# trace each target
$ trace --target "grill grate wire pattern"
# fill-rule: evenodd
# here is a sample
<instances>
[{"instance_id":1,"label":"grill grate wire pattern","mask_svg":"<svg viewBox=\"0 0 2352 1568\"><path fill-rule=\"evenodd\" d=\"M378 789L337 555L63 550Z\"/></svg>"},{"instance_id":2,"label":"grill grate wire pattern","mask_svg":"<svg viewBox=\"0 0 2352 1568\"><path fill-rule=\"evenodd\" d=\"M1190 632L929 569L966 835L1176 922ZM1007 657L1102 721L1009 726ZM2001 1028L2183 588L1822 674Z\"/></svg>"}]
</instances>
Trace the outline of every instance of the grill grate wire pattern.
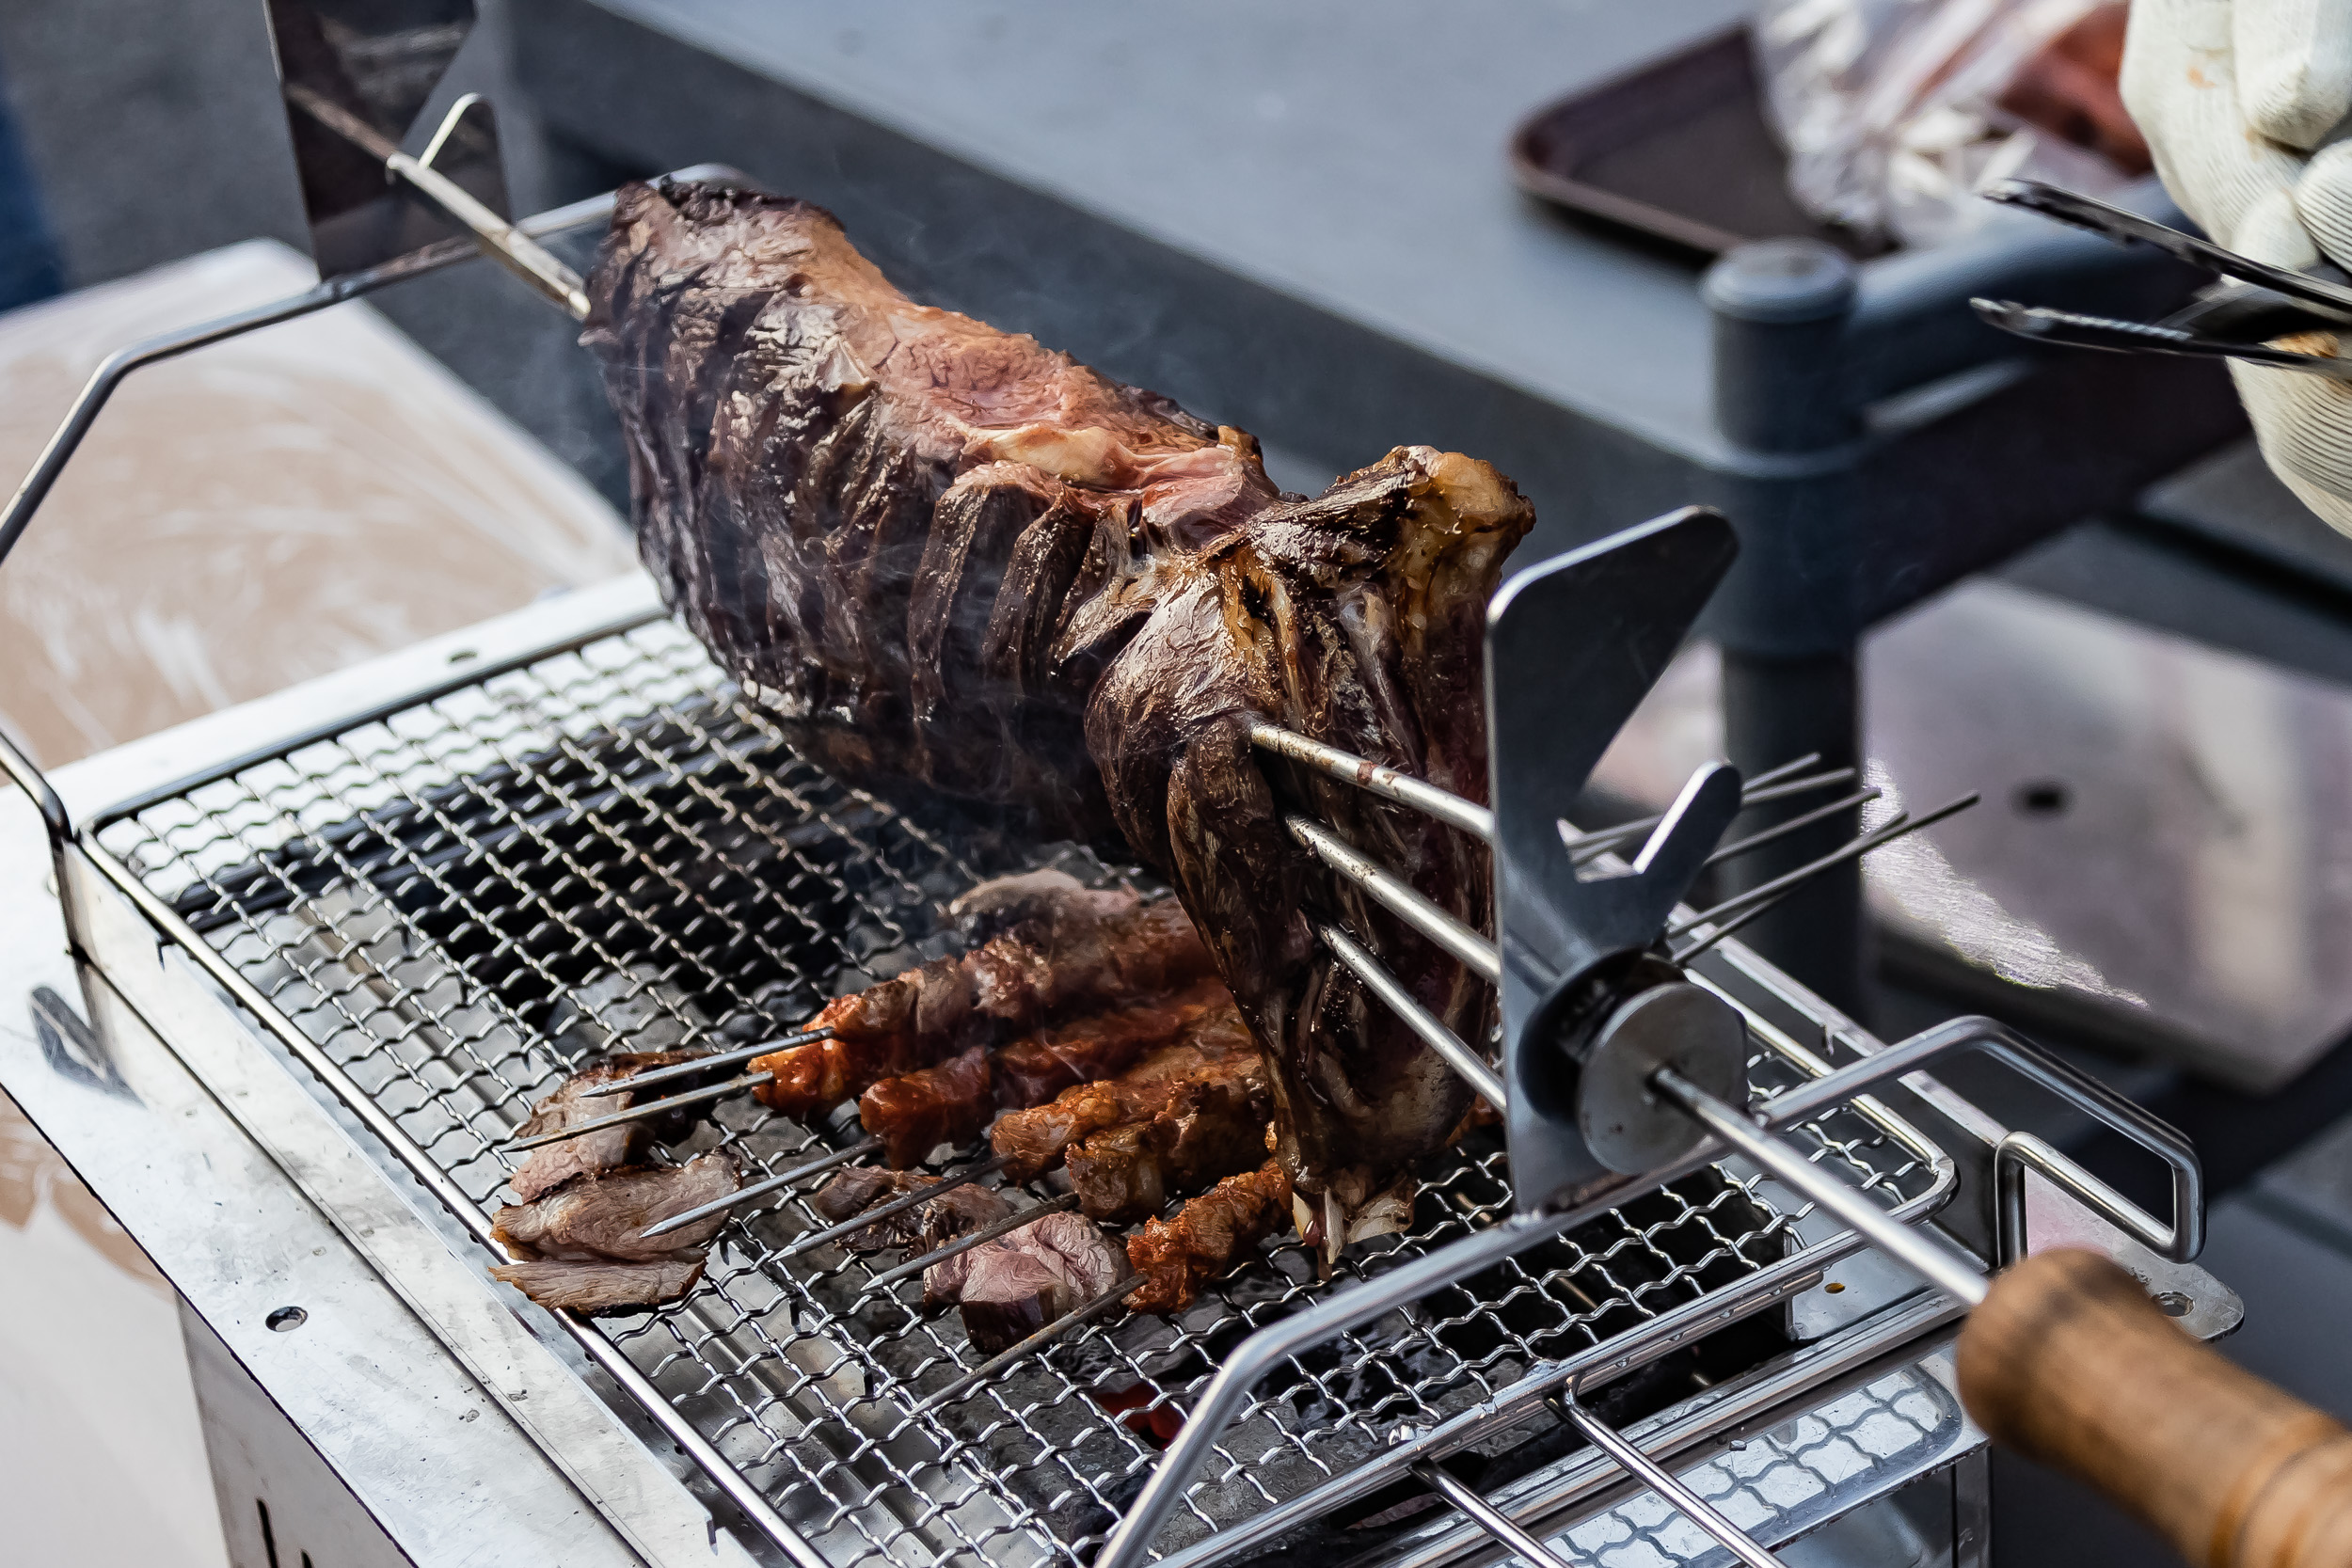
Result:
<instances>
[{"instance_id":1,"label":"grill grate wire pattern","mask_svg":"<svg viewBox=\"0 0 2352 1568\"><path fill-rule=\"evenodd\" d=\"M484 680L206 783L102 825L99 840L337 1061L479 1205L495 1206L510 1164L496 1146L561 1077L603 1050L729 1047L792 1027L832 996L951 949L941 907L972 881L1039 859L970 822L919 820L815 769L675 624L660 619ZM1407 1231L1355 1248L1327 1283L1295 1238L1238 1272L1179 1320L1112 1317L942 1413L916 1418L910 1407L979 1360L952 1317L923 1317L917 1281L860 1300L862 1286L893 1259L824 1249L784 1265L776 1255L818 1220L803 1192L737 1212L691 1297L650 1312L603 1319L603 1331L829 1560L843 1568L990 1560L1009 1565L1086 1561L1150 1471L1164 1440L1227 1347L1329 1290L1502 1220L1511 1204L1500 1141L1482 1132L1430 1164ZM1434 1426L1551 1361L1590 1348L1787 1257L1805 1211L1755 1173L1728 1163L1703 1170L1292 1362L1260 1387L1156 1546L1165 1555L1313 1488L1380 1450L1396 1425ZM848 1141L853 1123L804 1126L741 1099L656 1157L728 1148L750 1179ZM1934 1180L1926 1162L1847 1107L1804 1129L1812 1151L1892 1205L1919 1200ZM1804 1075L1759 1045L1751 1080L1766 1090ZM1101 880L1123 875L1065 846L1059 862Z\"/></svg>"}]
</instances>

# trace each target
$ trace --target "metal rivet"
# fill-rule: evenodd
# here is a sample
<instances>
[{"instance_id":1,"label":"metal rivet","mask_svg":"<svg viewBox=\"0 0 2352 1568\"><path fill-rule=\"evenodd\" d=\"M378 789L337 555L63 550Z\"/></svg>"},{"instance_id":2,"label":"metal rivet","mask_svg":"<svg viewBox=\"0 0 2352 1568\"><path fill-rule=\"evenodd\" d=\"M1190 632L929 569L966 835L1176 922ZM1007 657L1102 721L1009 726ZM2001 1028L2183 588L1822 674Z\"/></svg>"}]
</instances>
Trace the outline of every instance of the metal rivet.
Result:
<instances>
[{"instance_id":1,"label":"metal rivet","mask_svg":"<svg viewBox=\"0 0 2352 1568\"><path fill-rule=\"evenodd\" d=\"M2153 1297L2155 1306L2168 1316L2176 1318L2185 1316L2191 1311L2195 1304L2192 1298L2179 1291L2163 1291Z\"/></svg>"},{"instance_id":2,"label":"metal rivet","mask_svg":"<svg viewBox=\"0 0 2352 1568\"><path fill-rule=\"evenodd\" d=\"M289 1332L302 1325L307 1320L307 1311L299 1306L286 1306L270 1312L265 1320L265 1326L276 1332Z\"/></svg>"}]
</instances>

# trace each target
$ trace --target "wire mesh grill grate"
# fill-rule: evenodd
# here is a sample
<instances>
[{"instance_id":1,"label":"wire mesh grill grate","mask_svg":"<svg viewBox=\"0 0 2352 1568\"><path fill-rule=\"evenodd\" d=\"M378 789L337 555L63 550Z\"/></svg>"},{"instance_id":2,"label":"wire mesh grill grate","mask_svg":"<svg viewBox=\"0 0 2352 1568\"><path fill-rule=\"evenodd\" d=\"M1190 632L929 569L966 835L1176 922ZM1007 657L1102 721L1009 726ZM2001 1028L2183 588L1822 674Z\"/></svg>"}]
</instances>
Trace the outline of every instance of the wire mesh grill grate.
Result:
<instances>
[{"instance_id":1,"label":"wire mesh grill grate","mask_svg":"<svg viewBox=\"0 0 2352 1568\"><path fill-rule=\"evenodd\" d=\"M941 907L974 880L1038 859L970 822L919 821L813 768L673 623L660 620L490 678L210 782L104 825L100 839L328 1053L478 1204L492 1205L511 1166L496 1145L564 1074L603 1050L737 1045L790 1027L834 995L948 950ZM917 1281L860 1298L890 1257L826 1251L779 1262L793 1236L821 1225L803 1194L737 1212L691 1296L656 1311L603 1320L605 1332L833 1563L1084 1562L1135 1494L1194 1394L1232 1343L1335 1286L1434 1249L1509 1212L1504 1156L1492 1133L1474 1133L1428 1170L1407 1231L1358 1247L1327 1282L1295 1239L1237 1272L1179 1319L1111 1318L933 1417L909 1409L978 1360L954 1319L922 1316ZM1396 1425L1428 1426L1468 1408L1531 1371L1685 1305L1788 1255L1802 1213L1752 1173L1718 1165L1294 1360L1261 1386L1157 1546L1165 1554L1312 1488L1381 1449ZM674 1160L723 1145L749 1173L778 1171L856 1134L853 1125L807 1126L739 1100L657 1154ZM1812 1129L1814 1150L1894 1204L1918 1197L1933 1180L1928 1167L1856 1112L1839 1110ZM1763 1086L1802 1075L1762 1050L1751 1069ZM1120 875L1064 847L1062 863L1095 879Z\"/></svg>"}]
</instances>

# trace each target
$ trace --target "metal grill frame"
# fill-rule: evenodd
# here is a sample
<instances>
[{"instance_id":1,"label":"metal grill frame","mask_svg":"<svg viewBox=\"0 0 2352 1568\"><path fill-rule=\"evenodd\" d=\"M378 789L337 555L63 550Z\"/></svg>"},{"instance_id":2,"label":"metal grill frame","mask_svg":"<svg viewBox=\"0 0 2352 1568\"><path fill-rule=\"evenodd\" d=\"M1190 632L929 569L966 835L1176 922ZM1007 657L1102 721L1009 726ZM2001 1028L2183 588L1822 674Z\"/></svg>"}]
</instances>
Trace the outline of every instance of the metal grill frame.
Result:
<instances>
[{"instance_id":1,"label":"metal grill frame","mask_svg":"<svg viewBox=\"0 0 2352 1568\"><path fill-rule=\"evenodd\" d=\"M601 615L590 604L585 625L564 637L540 640L500 657L469 659L446 678L413 685L400 696L341 708L330 721L293 730L272 740L212 751L225 761L192 772L159 763L153 747L125 749L142 755L111 754L104 766L71 780L75 798L111 802L84 815L99 828L187 792L204 779L219 778L405 709L481 684L493 676L616 633L660 613L641 584L634 604L622 593ZM1497 1408L1569 1377L1589 1380L1615 1374L1715 1326L1772 1305L1818 1279L1822 1269L1857 1244L1848 1237L1842 1243L1806 1250L1738 1284L1597 1345L1585 1355L1549 1364L1543 1373L1483 1400L1457 1423L1486 1418ZM80 841L92 869L183 946L284 1048L337 1090L337 1064L321 1060L317 1046L231 968L199 942L127 865L94 846L92 832ZM761 1530L803 1564L825 1560L777 1516L751 1483L660 1398L650 1382L614 1365L627 1359L601 1330L568 1323L584 1347L693 1459ZM1412 1455L1401 1449L1266 1511L1248 1529L1226 1534L1260 1537L1303 1513L1319 1512L1367 1489L1369 1477L1389 1475ZM402 1153L403 1136L368 1097L346 1080L336 1095L464 1223L471 1196L459 1191L453 1203L448 1175L418 1149L414 1160ZM1910 1129L1896 1124L1914 1155L1936 1164L1934 1187L1912 1207L1928 1209L1949 1194L1951 1164ZM1207 1543L1177 1559L1189 1562L1234 1549L1240 1543L1220 1536L1212 1553ZM1779 1043L1812 1074L1827 1069L1783 1037ZM1447 1434L1434 1430L1429 1442L1415 1447L1441 1452ZM1519 1251L1539 1238L1515 1235L1504 1254ZM202 752L204 747L182 745L180 756ZM192 728L222 730L222 724L200 724ZM1737 967L1755 970L1752 959Z\"/></svg>"}]
</instances>

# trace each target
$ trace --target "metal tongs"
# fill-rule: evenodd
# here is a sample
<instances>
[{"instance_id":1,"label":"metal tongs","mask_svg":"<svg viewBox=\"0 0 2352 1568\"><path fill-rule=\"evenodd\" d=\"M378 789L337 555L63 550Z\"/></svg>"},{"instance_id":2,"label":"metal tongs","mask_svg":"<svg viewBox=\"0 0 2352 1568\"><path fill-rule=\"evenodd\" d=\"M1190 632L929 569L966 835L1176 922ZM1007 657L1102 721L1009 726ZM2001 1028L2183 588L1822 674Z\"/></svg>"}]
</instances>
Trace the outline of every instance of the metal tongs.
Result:
<instances>
[{"instance_id":1,"label":"metal tongs","mask_svg":"<svg viewBox=\"0 0 2352 1568\"><path fill-rule=\"evenodd\" d=\"M2140 240L2198 269L2220 275L2220 281L2200 292L2188 306L2157 323L2133 322L1980 298L1970 301L1978 315L1991 325L2037 341L2108 351L2225 358L2352 382L2352 358L2271 346L2273 340L2309 331L2335 332L2352 325L2352 277L2325 261L2305 273L2260 262L2200 238L2097 199L2036 182L2007 179L1981 191L1986 199L2028 210L2119 243Z\"/></svg>"}]
</instances>

